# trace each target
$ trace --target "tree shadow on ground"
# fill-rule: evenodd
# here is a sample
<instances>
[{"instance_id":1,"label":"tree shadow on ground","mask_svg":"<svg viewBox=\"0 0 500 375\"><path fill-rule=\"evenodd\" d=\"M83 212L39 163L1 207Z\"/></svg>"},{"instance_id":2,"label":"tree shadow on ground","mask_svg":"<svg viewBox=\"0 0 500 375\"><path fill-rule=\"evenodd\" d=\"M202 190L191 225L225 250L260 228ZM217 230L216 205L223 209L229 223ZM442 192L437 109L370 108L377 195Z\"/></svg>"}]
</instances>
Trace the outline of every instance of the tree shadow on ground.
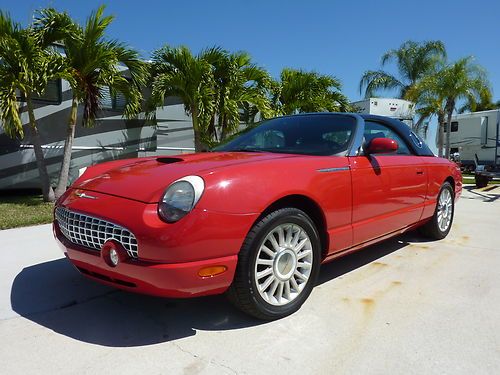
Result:
<instances>
[{"instance_id":1,"label":"tree shadow on ground","mask_svg":"<svg viewBox=\"0 0 500 375\"><path fill-rule=\"evenodd\" d=\"M479 190L473 185L469 185L467 186L463 186L463 189L467 190L472 196L470 197L462 195L461 199L469 199L480 200L487 203L492 203L500 199L500 186L496 185L491 185L486 188L487 189Z\"/></svg>"},{"instance_id":2,"label":"tree shadow on ground","mask_svg":"<svg viewBox=\"0 0 500 375\"><path fill-rule=\"evenodd\" d=\"M214 296L191 299L165 299L124 292L93 282L80 275L67 259L59 259L24 268L16 277L11 288L11 304L14 311L25 318L65 336L81 341L104 346L117 347L129 347L150 345L195 335L197 330L207 330L211 331L239 329L268 323L251 318L235 309L224 296ZM322 267L318 284L323 284L407 246L411 242L422 242L421 238L411 233L391 239L336 260Z\"/></svg>"}]
</instances>

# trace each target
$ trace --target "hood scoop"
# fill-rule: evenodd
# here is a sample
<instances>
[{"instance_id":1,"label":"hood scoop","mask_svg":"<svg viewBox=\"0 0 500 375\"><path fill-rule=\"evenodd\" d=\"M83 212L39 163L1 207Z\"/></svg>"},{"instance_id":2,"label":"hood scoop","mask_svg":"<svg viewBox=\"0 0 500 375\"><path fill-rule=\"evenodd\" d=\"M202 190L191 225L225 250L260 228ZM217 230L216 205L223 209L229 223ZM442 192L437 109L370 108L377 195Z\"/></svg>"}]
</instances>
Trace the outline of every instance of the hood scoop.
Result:
<instances>
[{"instance_id":1,"label":"hood scoop","mask_svg":"<svg viewBox=\"0 0 500 375\"><path fill-rule=\"evenodd\" d=\"M184 161L184 160L180 158L170 157L160 157L156 159L157 161L158 162L164 164L170 164Z\"/></svg>"}]
</instances>

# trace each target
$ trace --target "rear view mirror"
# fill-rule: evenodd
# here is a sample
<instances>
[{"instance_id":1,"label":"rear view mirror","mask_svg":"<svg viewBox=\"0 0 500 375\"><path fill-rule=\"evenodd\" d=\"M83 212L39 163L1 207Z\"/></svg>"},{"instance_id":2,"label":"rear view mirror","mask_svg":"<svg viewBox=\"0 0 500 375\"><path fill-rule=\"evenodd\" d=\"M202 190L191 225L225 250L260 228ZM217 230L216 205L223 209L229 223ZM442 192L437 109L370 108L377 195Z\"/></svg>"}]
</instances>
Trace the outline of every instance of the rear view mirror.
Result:
<instances>
[{"instance_id":1,"label":"rear view mirror","mask_svg":"<svg viewBox=\"0 0 500 375\"><path fill-rule=\"evenodd\" d=\"M386 138L375 138L370 141L365 149L365 154L383 154L392 153L398 150L398 143L394 139Z\"/></svg>"}]
</instances>

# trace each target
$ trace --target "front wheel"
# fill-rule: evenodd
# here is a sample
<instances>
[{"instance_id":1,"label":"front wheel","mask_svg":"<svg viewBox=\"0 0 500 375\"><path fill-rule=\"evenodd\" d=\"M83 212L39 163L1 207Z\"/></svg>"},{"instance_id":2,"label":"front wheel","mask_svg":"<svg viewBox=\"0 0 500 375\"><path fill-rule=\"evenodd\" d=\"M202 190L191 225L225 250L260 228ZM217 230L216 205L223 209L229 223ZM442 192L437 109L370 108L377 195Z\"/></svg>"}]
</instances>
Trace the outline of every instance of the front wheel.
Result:
<instances>
[{"instance_id":1,"label":"front wheel","mask_svg":"<svg viewBox=\"0 0 500 375\"><path fill-rule=\"evenodd\" d=\"M318 233L312 221L303 211L293 208L283 208L275 211L267 215L254 225L245 240L239 255L238 264L233 283L228 292L229 299L241 310L260 319L271 320L281 318L297 311L310 294L318 276L321 252L321 247Z\"/></svg>"},{"instance_id":2,"label":"front wheel","mask_svg":"<svg viewBox=\"0 0 500 375\"><path fill-rule=\"evenodd\" d=\"M433 216L430 221L421 227L420 231L427 237L435 239L442 239L446 237L451 229L454 216L454 192L450 182L445 182L442 186L439 193L436 208Z\"/></svg>"}]
</instances>

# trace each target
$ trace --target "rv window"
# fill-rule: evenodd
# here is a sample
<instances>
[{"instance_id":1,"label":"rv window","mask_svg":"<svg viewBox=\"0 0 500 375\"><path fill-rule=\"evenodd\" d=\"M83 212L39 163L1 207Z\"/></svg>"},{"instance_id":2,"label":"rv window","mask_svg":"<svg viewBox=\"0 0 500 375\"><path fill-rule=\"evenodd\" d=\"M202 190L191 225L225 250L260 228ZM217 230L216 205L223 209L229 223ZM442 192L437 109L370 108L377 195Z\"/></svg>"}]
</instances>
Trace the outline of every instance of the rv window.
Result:
<instances>
[{"instance_id":1,"label":"rv window","mask_svg":"<svg viewBox=\"0 0 500 375\"><path fill-rule=\"evenodd\" d=\"M451 124L451 132L458 132L458 122L456 121L452 121ZM444 131L446 134L447 130L447 123L444 123Z\"/></svg>"},{"instance_id":2,"label":"rv window","mask_svg":"<svg viewBox=\"0 0 500 375\"><path fill-rule=\"evenodd\" d=\"M62 94L61 79L56 79L54 80L49 80L47 84L46 88L43 94L39 96L37 95L33 95L33 102L40 102L48 104L60 104L62 101Z\"/></svg>"},{"instance_id":3,"label":"rv window","mask_svg":"<svg viewBox=\"0 0 500 375\"><path fill-rule=\"evenodd\" d=\"M101 92L100 104L101 108L105 109L118 110L123 110L126 104L126 97L122 93L118 92L112 94L110 88L106 86L106 87L101 88L100 92Z\"/></svg>"}]
</instances>

